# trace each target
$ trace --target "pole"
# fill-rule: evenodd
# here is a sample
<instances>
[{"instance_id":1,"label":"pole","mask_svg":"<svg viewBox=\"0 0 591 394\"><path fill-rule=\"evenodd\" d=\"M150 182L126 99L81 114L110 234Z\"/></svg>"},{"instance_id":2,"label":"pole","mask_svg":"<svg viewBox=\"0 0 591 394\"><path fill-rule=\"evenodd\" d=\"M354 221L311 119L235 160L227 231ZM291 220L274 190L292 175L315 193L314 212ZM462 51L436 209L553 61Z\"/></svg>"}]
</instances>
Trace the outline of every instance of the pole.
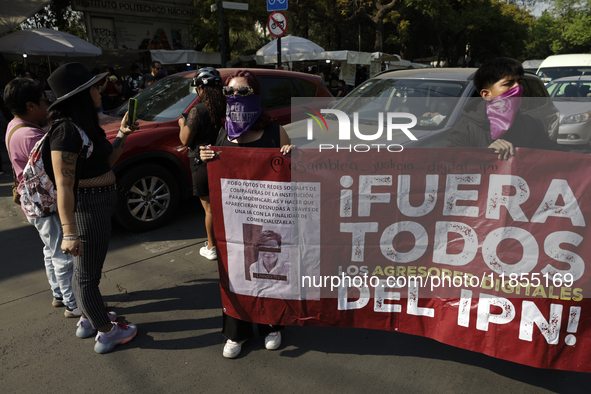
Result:
<instances>
[{"instance_id":1,"label":"pole","mask_svg":"<svg viewBox=\"0 0 591 394\"><path fill-rule=\"evenodd\" d=\"M361 39L360 24L358 24L358 39L359 43L358 44L358 49L359 47L358 51L361 52Z\"/></svg>"},{"instance_id":2,"label":"pole","mask_svg":"<svg viewBox=\"0 0 591 394\"><path fill-rule=\"evenodd\" d=\"M280 68L281 66L282 57L281 54L281 37L278 37L277 42L277 68Z\"/></svg>"},{"instance_id":3,"label":"pole","mask_svg":"<svg viewBox=\"0 0 591 394\"><path fill-rule=\"evenodd\" d=\"M226 68L226 61L225 42L224 33L223 20L222 1L218 0L217 3L219 23L220 50L221 58L221 62L222 68Z\"/></svg>"}]
</instances>

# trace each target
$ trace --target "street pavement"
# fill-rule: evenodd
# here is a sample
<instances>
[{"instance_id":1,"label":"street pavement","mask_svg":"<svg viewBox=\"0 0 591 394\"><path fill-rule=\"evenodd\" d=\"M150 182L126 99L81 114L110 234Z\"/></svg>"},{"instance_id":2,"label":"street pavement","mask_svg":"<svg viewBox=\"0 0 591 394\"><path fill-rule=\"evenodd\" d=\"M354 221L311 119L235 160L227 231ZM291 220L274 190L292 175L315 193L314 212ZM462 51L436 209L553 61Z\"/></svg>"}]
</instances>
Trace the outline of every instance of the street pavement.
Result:
<instances>
[{"instance_id":1,"label":"street pavement","mask_svg":"<svg viewBox=\"0 0 591 394\"><path fill-rule=\"evenodd\" d=\"M427 338L393 332L333 327L285 327L282 346L276 351L265 350L262 337L247 341L238 359L230 360L221 357L224 339L221 333L221 303L216 261L208 261L198 254L205 241L202 210L197 199L184 200L171 223L164 227L147 233L132 233L118 226L114 227L100 287L109 310L117 312L119 321L138 325L137 338L103 356L93 352L94 340L75 337L76 319L66 319L63 314L64 308L54 308L43 265L42 244L34 227L27 222L20 208L12 202L10 167L3 149L4 173L0 179L0 393L101 393L114 391L128 394L236 392L241 393L299 393L303 392L338 393L378 392L395 393L591 393L591 374L531 368L443 344Z\"/></svg>"}]
</instances>

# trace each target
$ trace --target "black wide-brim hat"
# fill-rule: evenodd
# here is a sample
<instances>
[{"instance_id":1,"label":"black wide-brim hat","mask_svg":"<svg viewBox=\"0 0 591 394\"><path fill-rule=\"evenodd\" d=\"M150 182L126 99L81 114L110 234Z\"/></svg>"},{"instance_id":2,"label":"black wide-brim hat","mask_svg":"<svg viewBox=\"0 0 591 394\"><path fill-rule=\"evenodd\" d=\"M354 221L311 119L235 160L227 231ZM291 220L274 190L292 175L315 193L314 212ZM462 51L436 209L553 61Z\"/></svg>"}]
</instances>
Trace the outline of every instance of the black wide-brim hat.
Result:
<instances>
[{"instance_id":1,"label":"black wide-brim hat","mask_svg":"<svg viewBox=\"0 0 591 394\"><path fill-rule=\"evenodd\" d=\"M89 71L80 63L66 63L55 70L49 77L47 81L57 99L47 108L50 109L57 104L81 92L95 84L107 76L109 72L102 73L96 76Z\"/></svg>"}]
</instances>

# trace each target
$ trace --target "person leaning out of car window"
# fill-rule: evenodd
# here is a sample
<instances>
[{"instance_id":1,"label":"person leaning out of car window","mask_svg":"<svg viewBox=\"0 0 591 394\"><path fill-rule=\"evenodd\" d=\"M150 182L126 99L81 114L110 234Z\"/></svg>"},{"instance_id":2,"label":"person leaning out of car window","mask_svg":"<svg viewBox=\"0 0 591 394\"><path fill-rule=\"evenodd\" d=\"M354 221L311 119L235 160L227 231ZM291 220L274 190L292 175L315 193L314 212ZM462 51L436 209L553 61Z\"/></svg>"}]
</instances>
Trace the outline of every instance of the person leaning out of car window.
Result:
<instances>
[{"instance_id":1,"label":"person leaning out of car window","mask_svg":"<svg viewBox=\"0 0 591 394\"><path fill-rule=\"evenodd\" d=\"M484 100L473 100L464 108L460 119L449 133L446 143L446 147L468 147L493 148L500 160L507 159L513 154L516 147L561 151L571 151L566 147L562 146L551 140L541 120L523 114L519 111L523 90L521 85L524 72L522 65L516 60L509 58L497 58L486 63L479 68L475 74L473 82L480 95ZM504 104L501 111L499 104ZM508 112L505 108L510 104Z\"/></svg>"}]
</instances>

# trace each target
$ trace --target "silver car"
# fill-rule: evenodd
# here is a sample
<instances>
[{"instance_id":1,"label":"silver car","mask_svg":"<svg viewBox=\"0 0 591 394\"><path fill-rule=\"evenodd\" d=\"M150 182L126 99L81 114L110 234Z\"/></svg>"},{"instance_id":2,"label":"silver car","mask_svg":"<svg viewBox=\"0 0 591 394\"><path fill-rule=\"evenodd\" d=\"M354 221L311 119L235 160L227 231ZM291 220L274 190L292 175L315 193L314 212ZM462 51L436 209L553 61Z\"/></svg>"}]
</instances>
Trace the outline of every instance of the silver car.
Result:
<instances>
[{"instance_id":1,"label":"silver car","mask_svg":"<svg viewBox=\"0 0 591 394\"><path fill-rule=\"evenodd\" d=\"M366 81L337 103L330 109L341 111L338 115L344 113L349 117L351 142L367 142L367 136L381 135L376 141L384 142L388 141L408 147L444 147L449 132L459 119L463 109L470 100L482 100L472 81L477 68L431 68L425 69L386 71ZM553 104L543 83L535 74L526 72L523 78L524 97L520 111L542 121L551 139L556 140L558 133L558 123L559 111ZM335 133L319 131L319 126L315 126L311 118L285 126L294 144L304 148L315 148L324 143L335 142ZM386 133L388 126L386 116L392 113L410 113L416 116L416 123L411 130L416 140L409 138L407 134L396 130ZM329 131L334 130L341 130L344 118L328 114L322 120L316 115L316 123ZM413 122L401 117L390 121L396 124L406 123L410 127Z\"/></svg>"},{"instance_id":2,"label":"silver car","mask_svg":"<svg viewBox=\"0 0 591 394\"><path fill-rule=\"evenodd\" d=\"M546 86L553 101L555 106L559 109L560 114L559 132L557 142L561 144L587 146L591 140L591 76L574 76L557 79Z\"/></svg>"}]
</instances>

